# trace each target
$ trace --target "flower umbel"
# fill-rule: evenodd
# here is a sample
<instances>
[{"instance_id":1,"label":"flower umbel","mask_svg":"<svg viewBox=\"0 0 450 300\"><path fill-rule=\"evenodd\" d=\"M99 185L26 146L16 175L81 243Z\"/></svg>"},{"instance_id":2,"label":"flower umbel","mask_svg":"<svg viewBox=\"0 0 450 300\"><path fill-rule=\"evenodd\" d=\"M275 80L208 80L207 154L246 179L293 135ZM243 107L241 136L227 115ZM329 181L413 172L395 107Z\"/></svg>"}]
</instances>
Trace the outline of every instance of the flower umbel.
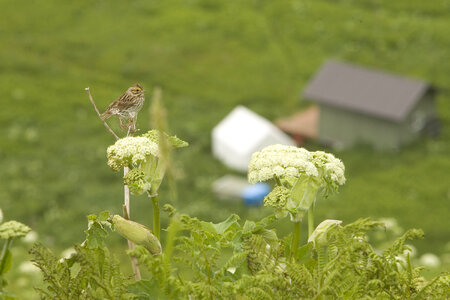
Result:
<instances>
[{"instance_id":1,"label":"flower umbel","mask_svg":"<svg viewBox=\"0 0 450 300\"><path fill-rule=\"evenodd\" d=\"M290 196L290 190L287 188L283 186L276 186L264 199L264 206L271 207L275 208L275 214L277 218L280 218L286 216L287 212L285 208L287 203Z\"/></svg>"},{"instance_id":2,"label":"flower umbel","mask_svg":"<svg viewBox=\"0 0 450 300\"><path fill-rule=\"evenodd\" d=\"M273 179L277 179L277 187L265 198L265 205L274 207L276 210L276 215L280 217L289 213L292 221L299 222L315 201L318 192L322 191L325 196L336 192L339 186L345 184L345 178L344 173L345 169L343 163L332 155L321 151L310 152L303 148L299 148L291 146L277 145L273 145L267 147L260 151L253 154L249 166L248 178L250 183L254 183Z\"/></svg>"},{"instance_id":3,"label":"flower umbel","mask_svg":"<svg viewBox=\"0 0 450 300\"><path fill-rule=\"evenodd\" d=\"M292 146L277 145L269 146L260 151L253 154L249 166L248 178L250 183L254 183L268 180L274 178L275 175L279 177L297 177L303 174L310 176L318 176L318 171L315 165L311 161L311 153L305 149Z\"/></svg>"},{"instance_id":4,"label":"flower umbel","mask_svg":"<svg viewBox=\"0 0 450 300\"><path fill-rule=\"evenodd\" d=\"M2 239L17 238L26 236L31 230L29 227L19 222L15 221L9 221L0 225L0 238Z\"/></svg>"},{"instance_id":5,"label":"flower umbel","mask_svg":"<svg viewBox=\"0 0 450 300\"><path fill-rule=\"evenodd\" d=\"M118 171L124 167L130 167L139 165L139 164L148 160L150 156L159 156L159 149L158 144L146 137L140 136L136 137L129 137L123 138L119 140L112 146L108 147L107 152L108 164L113 170Z\"/></svg>"},{"instance_id":6,"label":"flower umbel","mask_svg":"<svg viewBox=\"0 0 450 300\"><path fill-rule=\"evenodd\" d=\"M330 189L336 191L339 186L344 184L346 180L344 175L345 167L341 160L336 158L334 155L321 151L311 152L312 156L312 161L319 171L324 182Z\"/></svg>"},{"instance_id":7,"label":"flower umbel","mask_svg":"<svg viewBox=\"0 0 450 300\"><path fill-rule=\"evenodd\" d=\"M170 136L157 130L150 130L149 132L137 137L127 137L119 140L107 149L108 164L113 170L118 171L124 167L132 168L124 178L124 182L129 186L131 193L139 195L152 189L155 194L164 176L168 162L168 157L167 153L172 148L186 147L189 144L174 136Z\"/></svg>"},{"instance_id":8,"label":"flower umbel","mask_svg":"<svg viewBox=\"0 0 450 300\"><path fill-rule=\"evenodd\" d=\"M264 206L268 206L276 208L283 208L286 206L288 199L290 195L290 190L287 188L283 186L276 186L264 199Z\"/></svg>"},{"instance_id":9,"label":"flower umbel","mask_svg":"<svg viewBox=\"0 0 450 300\"><path fill-rule=\"evenodd\" d=\"M136 195L140 195L151 188L150 180L152 180L146 176L145 172L140 168L135 168L128 172L124 177L124 182L129 188L131 193Z\"/></svg>"}]
</instances>

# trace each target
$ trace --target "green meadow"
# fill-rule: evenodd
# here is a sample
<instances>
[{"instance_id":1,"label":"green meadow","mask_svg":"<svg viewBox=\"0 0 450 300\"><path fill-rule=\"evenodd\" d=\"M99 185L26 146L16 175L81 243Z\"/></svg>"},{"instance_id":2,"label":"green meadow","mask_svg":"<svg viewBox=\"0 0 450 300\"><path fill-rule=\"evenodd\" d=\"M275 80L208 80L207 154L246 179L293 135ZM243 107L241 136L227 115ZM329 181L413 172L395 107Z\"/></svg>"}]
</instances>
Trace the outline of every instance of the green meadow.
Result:
<instances>
[{"instance_id":1,"label":"green meadow","mask_svg":"<svg viewBox=\"0 0 450 300\"><path fill-rule=\"evenodd\" d=\"M363 145L347 150L333 153L345 162L347 182L338 195L317 203L317 222L326 219L339 219L347 223L362 217L395 218L402 228L423 228L426 240L413 242L420 254L431 252L440 255L449 252L450 148L450 0L416 0L386 1L376 0L256 1L171 0L165 1L48 1L2 0L0 4L0 125L0 206L6 220L15 219L32 227L46 246L61 250L83 241L87 214L108 210L113 213L121 213L123 199L120 173L113 173L106 164L106 147L114 142L95 114L84 89L89 86L101 111L137 81L150 91L157 86L162 88L170 132L189 142L191 146L174 152L173 183L164 182L160 197L161 204L170 203L181 212L212 221L224 220L230 213L238 213L244 218L256 219L272 211L261 207L246 208L241 204L225 204L216 200L211 188L212 181L231 172L211 155L211 129L236 106L241 104L271 120L289 115L309 105L299 96L309 79L324 61L331 58L360 64L428 81L438 89L436 104L442 123L442 133L437 139L421 139L397 152L377 152ZM151 224L151 202L144 196L131 198L131 217L142 224ZM150 128L149 97L137 121L143 132ZM279 230L285 233L289 224L280 221ZM118 120L112 119L108 122L119 132ZM314 150L323 148L311 142L305 147Z\"/></svg>"}]
</instances>

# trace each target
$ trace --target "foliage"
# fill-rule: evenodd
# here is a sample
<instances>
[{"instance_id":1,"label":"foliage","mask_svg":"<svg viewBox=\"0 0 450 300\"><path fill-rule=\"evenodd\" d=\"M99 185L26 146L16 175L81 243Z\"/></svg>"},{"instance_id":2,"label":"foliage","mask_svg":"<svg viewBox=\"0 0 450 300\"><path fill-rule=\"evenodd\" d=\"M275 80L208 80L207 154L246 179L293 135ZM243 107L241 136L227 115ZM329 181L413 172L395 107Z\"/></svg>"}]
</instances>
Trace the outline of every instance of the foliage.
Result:
<instances>
[{"instance_id":1,"label":"foliage","mask_svg":"<svg viewBox=\"0 0 450 300\"><path fill-rule=\"evenodd\" d=\"M264 227L267 220L253 224L253 232L248 230L249 225L240 226L235 215L220 224L207 223L185 216L173 216L172 222L178 222L178 229L187 231L187 235L177 238L175 245L175 256L171 261L163 255L156 257L136 251L140 261L150 270L150 280L134 285L132 290L148 297L153 294L144 291L159 291L158 299L170 298L213 299L385 299L439 299L447 297L450 277L445 274L429 282L419 275L420 268L413 268L408 260L407 266L399 266L397 257L403 254L405 240L423 236L421 231L411 230L395 241L394 245L381 254L377 254L366 240L366 231L381 224L367 219L361 219L349 225L332 227L327 233L327 242L314 246L310 243L304 246L294 261L287 261L284 254L285 242L277 238L275 232ZM224 249L233 249L232 254L227 253ZM191 270L186 273L178 270ZM217 231L217 226L223 230Z\"/></svg>"},{"instance_id":2,"label":"foliage","mask_svg":"<svg viewBox=\"0 0 450 300\"><path fill-rule=\"evenodd\" d=\"M132 299L131 294L127 292L126 288L131 279L121 273L119 261L110 252L104 243L104 239L109 235L105 228L111 228L105 218L105 212L98 216L92 215L88 217L89 223L89 227L86 231L86 240L80 245L75 246L76 253L72 254L69 258L59 258L54 255L52 251L40 244L35 244L30 252L34 257L32 261L40 269L44 276L45 286L37 289L42 299Z\"/></svg>"},{"instance_id":3,"label":"foliage","mask_svg":"<svg viewBox=\"0 0 450 300\"><path fill-rule=\"evenodd\" d=\"M344 164L333 155L320 151L313 152L291 146L273 145L253 154L249 166L249 181L254 182L275 179L277 186L264 202L276 208L276 213L258 222L248 221L241 225L239 215L233 214L221 223L206 222L178 212L168 203L164 207L170 219L165 240L165 247L161 246L159 195L158 190L170 161L168 147L188 146L185 142L157 131L152 131L139 137L125 137L106 149L108 164L115 172L125 167L143 171L144 176L134 177L141 186L151 186L147 191L153 205L153 232L145 226L129 219L129 207L123 205L124 217L106 212L89 216L85 242L75 247L76 253L69 258L57 259L50 250L37 243L30 251L35 264L43 272L45 288L37 288L43 298L72 299L84 298L89 299L273 299L353 299L357 298L374 299L390 298L427 299L448 297L450 286L450 275L443 274L429 282L420 275L420 268L412 268L406 240L424 237L421 230L409 230L382 253L376 253L368 242L367 231L383 224L363 218L344 227L339 220L325 220L314 229L313 202L321 190L326 197L345 183ZM126 278L105 243L110 230L114 230L128 240L135 281ZM288 211L295 228L292 234L280 239L271 225L279 216L279 209ZM299 249L300 230L303 214L308 211L308 243ZM22 227L14 223L2 231L10 234L23 234ZM148 275L142 279L138 263L147 270ZM137 184L125 175L123 184ZM405 255L405 264L401 265L400 258Z\"/></svg>"},{"instance_id":4,"label":"foliage","mask_svg":"<svg viewBox=\"0 0 450 300\"><path fill-rule=\"evenodd\" d=\"M328 299L441 299L449 297L450 275L443 274L431 280L427 280L419 275L421 268L413 268L408 253L404 264L400 257L405 254L407 240L424 237L421 230L410 230L400 237L385 251L378 253L367 241L367 232L382 223L366 219L360 219L353 223L343 226L336 223L324 230L323 226L318 228L325 237L308 243L299 249L297 256L292 261L286 258L290 236L280 240L272 227L276 217L271 216L258 222L246 221L242 226L237 215L232 215L221 223L206 222L175 212L174 208L165 206L171 217L164 249L162 255L153 255L142 246L127 253L138 258L141 266L148 270L148 276L141 281L135 282L125 278L120 272L118 265L105 247L89 249L86 242L76 248L77 253L67 259L58 260L51 252L40 245L35 245L31 251L35 257L34 261L44 273L47 289L39 291L44 297L63 299L77 299L82 296L88 299L106 298L111 299ZM96 234L95 239L105 239L105 234Z\"/></svg>"},{"instance_id":5,"label":"foliage","mask_svg":"<svg viewBox=\"0 0 450 300\"><path fill-rule=\"evenodd\" d=\"M188 143L174 136L169 136L165 133L162 133L158 130L150 130L149 132L137 137L127 137L120 139L113 145L109 146L107 150L108 164L115 172L125 167L133 168L124 178L125 183L130 187L130 191L135 195L139 195L145 192L152 194L156 194L164 176L166 171L168 162L167 157L167 151L173 148L187 147ZM161 146L167 144L167 150Z\"/></svg>"},{"instance_id":6,"label":"foliage","mask_svg":"<svg viewBox=\"0 0 450 300\"><path fill-rule=\"evenodd\" d=\"M277 145L271 145L253 154L249 164L249 171L248 176L250 183L275 179L277 186L264 200L265 206L271 206L275 208L277 216L284 216L289 213L290 217L293 222L300 222L305 214L313 205L319 194L326 196L337 192L338 188L345 183L345 168L343 163L333 155L322 151L310 152L303 148L298 148L293 146Z\"/></svg>"},{"instance_id":7,"label":"foliage","mask_svg":"<svg viewBox=\"0 0 450 300\"><path fill-rule=\"evenodd\" d=\"M400 0L358 1L352 0L204 1L151 1L111 2L96 0L30 2L26 0L0 1L1 29L0 91L6 104L0 112L0 155L3 171L0 175L0 196L3 210L11 218L30 225L44 238L55 241L55 247L63 249L83 238L83 222L75 222L70 226L53 226L81 219L93 211L114 210L121 187L114 184L120 175L109 172L108 167L97 167L104 161L104 147L111 143L111 137L105 134L82 89L89 86L100 111L138 80L147 90L158 84L164 88L164 103L169 111L170 134L174 132L195 144L178 156L177 161L191 176L177 172L177 187L184 199L169 199L179 211L216 222L235 212L258 219L268 214L268 210L246 210L243 205L225 205L218 211L209 185L228 170L211 156L210 130L237 104L242 104L271 120L289 115L305 106L298 96L323 61L329 58L339 59L427 80L438 88L437 105L443 125L442 136L435 140L423 140L396 153L378 153L364 146L338 154L346 163L348 182L340 194L316 211L318 219L336 218L349 222L360 216L395 217L404 228L416 226L424 229L428 239L417 242L418 250L443 252L450 227L447 220L450 138L450 100L447 87L450 81L448 0ZM146 202L136 200L134 218L146 221ZM137 121L141 128L148 124L148 99ZM110 120L112 128L119 128L116 120ZM307 144L308 150L314 150L315 144ZM287 232L282 225L277 229Z\"/></svg>"},{"instance_id":8,"label":"foliage","mask_svg":"<svg viewBox=\"0 0 450 300\"><path fill-rule=\"evenodd\" d=\"M163 207L170 217L170 223L166 231L165 246L161 247L160 238L159 201L156 195L150 196L153 204L153 232L145 226L128 219L128 213L124 210L125 218L105 212L89 216L85 242L75 248L77 252L69 258L58 260L49 250L38 244L30 251L34 256L34 262L43 272L46 289L38 289L43 297L65 299L87 298L130 299L370 299L392 298L397 299L434 299L449 296L450 284L450 275L443 274L429 282L420 275L420 268L413 268L407 251L403 266L400 259L408 248L405 244L407 240L423 237L423 231L414 229L407 232L382 253L377 253L368 242L367 231L383 224L369 219L361 219L343 227L340 220L325 220L313 230L313 217L312 202L320 190L337 192L337 186L345 184L344 164L332 155L324 152L313 152L289 146L272 145L253 155L249 165L249 181L275 179L278 185L265 201L276 208L276 215L265 218L258 222L248 221L241 225L239 215L232 214L225 221L218 223L207 222L176 212L175 208L168 204ZM155 177L161 183L165 172L149 171L158 169L163 160L161 139L144 136L136 138L123 138L108 148L108 165L113 160L115 166L139 168L149 173L139 181L145 185L150 184L152 193L159 191L153 185ZM136 248L131 247L127 254L131 257L136 281L125 280L118 263L109 253L104 241L108 235L108 230L114 230L131 242L137 244ZM294 227L293 234L280 239L272 227L281 205L290 212ZM303 210L308 211L309 240L307 244L298 249L302 213L288 210L291 201L297 201ZM148 272L148 276L142 279L135 258Z\"/></svg>"},{"instance_id":9,"label":"foliage","mask_svg":"<svg viewBox=\"0 0 450 300\"><path fill-rule=\"evenodd\" d=\"M419 251L443 253L450 226L447 219L450 137L450 110L448 88L450 77L447 0L426 1L418 0L379 1L329 0L303 1L290 0L268 1L135 1L116 3L104 1L58 1L34 2L19 0L0 2L1 34L0 88L6 104L1 111L0 150L3 171L0 175L0 194L2 207L8 216L32 226L57 251L83 239L84 224L75 221L94 211L109 210L117 214L122 210L116 204L122 187L115 184L122 175L110 173L107 167L97 167L104 159L104 146L110 143L83 94L83 88L90 86L99 108L104 108L128 86L137 80L147 87L154 84L164 86L165 104L170 110L171 131L193 142L193 146L179 155L177 161L190 173L176 172L177 187L183 197L164 199L177 206L178 211L216 222L237 211L242 218L258 219L271 212L266 208L247 210L243 205L221 205L219 210L210 189L211 183L228 171L210 153L210 131L236 104L243 104L271 120L288 115L306 105L298 100L299 93L323 61L329 57L353 62L427 80L438 88L437 105L443 125L442 136L435 140L423 140L395 153L378 153L363 145L338 154L346 163L348 182L340 194L315 210L317 219L336 218L348 223L360 216L395 217L402 227L423 227L427 241L416 241ZM135 198L133 218L142 222L148 218L147 202ZM10 283L17 295L30 287L19 285L21 274L12 268L8 275L16 277ZM276 231L285 235L288 231L286 223L278 222ZM148 124L145 106L138 123ZM169 188L163 184L161 194ZM313 150L317 145L307 144ZM16 243L22 249L27 247Z\"/></svg>"},{"instance_id":10,"label":"foliage","mask_svg":"<svg viewBox=\"0 0 450 300\"><path fill-rule=\"evenodd\" d=\"M8 283L4 276L11 268L12 264L12 254L11 247L14 240L21 238L27 235L32 229L27 226L14 220L2 223L3 219L3 214L0 208L0 238L3 242L0 254L0 299L17 299L15 295L4 288Z\"/></svg>"}]
</instances>

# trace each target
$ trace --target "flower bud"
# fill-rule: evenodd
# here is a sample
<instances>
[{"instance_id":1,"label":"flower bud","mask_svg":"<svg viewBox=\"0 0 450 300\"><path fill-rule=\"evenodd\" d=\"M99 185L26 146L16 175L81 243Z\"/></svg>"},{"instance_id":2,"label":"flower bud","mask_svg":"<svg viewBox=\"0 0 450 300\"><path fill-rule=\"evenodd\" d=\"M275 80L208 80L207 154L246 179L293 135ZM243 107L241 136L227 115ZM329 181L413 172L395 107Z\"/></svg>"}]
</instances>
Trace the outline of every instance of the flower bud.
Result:
<instances>
[{"instance_id":1,"label":"flower bud","mask_svg":"<svg viewBox=\"0 0 450 300\"><path fill-rule=\"evenodd\" d=\"M315 246L321 246L326 244L327 242L327 234L329 230L336 226L340 225L343 222L339 220L333 220L327 219L329 220L325 220L318 225L315 229L311 235L308 240L308 242L313 242Z\"/></svg>"},{"instance_id":2,"label":"flower bud","mask_svg":"<svg viewBox=\"0 0 450 300\"><path fill-rule=\"evenodd\" d=\"M144 247L153 255L158 255L162 253L162 248L160 242L152 233L148 228L143 225L133 221L125 219L117 214L112 217L112 222L116 231L128 240Z\"/></svg>"},{"instance_id":3,"label":"flower bud","mask_svg":"<svg viewBox=\"0 0 450 300\"><path fill-rule=\"evenodd\" d=\"M15 221L9 221L0 225L0 239L18 238L26 236L31 230L29 227L19 222Z\"/></svg>"}]
</instances>

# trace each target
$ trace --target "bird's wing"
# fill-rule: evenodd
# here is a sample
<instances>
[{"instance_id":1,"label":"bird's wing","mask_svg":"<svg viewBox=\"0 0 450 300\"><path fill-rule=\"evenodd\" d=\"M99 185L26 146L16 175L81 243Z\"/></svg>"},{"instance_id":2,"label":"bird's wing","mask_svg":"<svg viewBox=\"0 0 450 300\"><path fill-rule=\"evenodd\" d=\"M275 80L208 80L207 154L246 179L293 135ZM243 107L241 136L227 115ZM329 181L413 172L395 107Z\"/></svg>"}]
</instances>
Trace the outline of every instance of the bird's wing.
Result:
<instances>
[{"instance_id":1,"label":"bird's wing","mask_svg":"<svg viewBox=\"0 0 450 300\"><path fill-rule=\"evenodd\" d=\"M134 104L133 97L131 97L127 94L124 94L112 103L110 105L107 110L109 110L116 109L120 111L125 110L133 106Z\"/></svg>"}]
</instances>

